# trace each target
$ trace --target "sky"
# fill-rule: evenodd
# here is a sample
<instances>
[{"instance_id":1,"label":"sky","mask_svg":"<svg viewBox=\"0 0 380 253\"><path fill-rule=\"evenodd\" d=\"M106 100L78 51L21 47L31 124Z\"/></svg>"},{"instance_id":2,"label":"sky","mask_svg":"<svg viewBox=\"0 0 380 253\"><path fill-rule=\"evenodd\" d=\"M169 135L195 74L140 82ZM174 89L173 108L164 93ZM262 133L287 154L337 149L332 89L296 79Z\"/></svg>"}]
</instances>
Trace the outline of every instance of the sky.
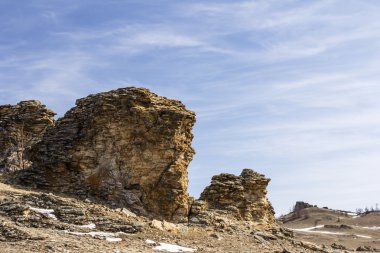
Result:
<instances>
[{"instance_id":1,"label":"sky","mask_svg":"<svg viewBox=\"0 0 380 253\"><path fill-rule=\"evenodd\" d=\"M380 200L380 0L322 0L318 1L292 0L213 1L137 0L0 0L0 104L14 104L21 100L38 99L61 116L74 105L76 99L95 93L128 86L145 87L160 95L180 100L198 116L193 130L194 136L193 145L197 153L189 167L189 192L197 197L210 182L212 176L224 172L238 174L245 168L252 168L272 179L269 186L269 197L278 215L287 213L295 202L301 200L317 205L346 210L375 206Z\"/></svg>"}]
</instances>

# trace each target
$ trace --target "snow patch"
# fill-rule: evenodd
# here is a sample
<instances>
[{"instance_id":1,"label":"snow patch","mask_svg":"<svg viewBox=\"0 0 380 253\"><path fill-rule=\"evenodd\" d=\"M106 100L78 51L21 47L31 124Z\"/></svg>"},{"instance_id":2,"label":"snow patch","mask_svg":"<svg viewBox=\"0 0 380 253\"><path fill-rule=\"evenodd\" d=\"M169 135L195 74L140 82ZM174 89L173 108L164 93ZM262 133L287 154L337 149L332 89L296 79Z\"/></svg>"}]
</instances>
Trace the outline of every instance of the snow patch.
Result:
<instances>
[{"instance_id":1,"label":"snow patch","mask_svg":"<svg viewBox=\"0 0 380 253\"><path fill-rule=\"evenodd\" d=\"M380 230L380 227L375 226L369 227L361 227L357 226L360 228L368 229L373 230Z\"/></svg>"},{"instance_id":2,"label":"snow patch","mask_svg":"<svg viewBox=\"0 0 380 253\"><path fill-rule=\"evenodd\" d=\"M320 225L312 227L298 229L294 229L292 230L303 232L313 232L312 230L320 228L322 228L325 226L323 225Z\"/></svg>"},{"instance_id":3,"label":"snow patch","mask_svg":"<svg viewBox=\"0 0 380 253\"><path fill-rule=\"evenodd\" d=\"M156 242L152 240L148 239L144 242L149 245L156 244Z\"/></svg>"},{"instance_id":4,"label":"snow patch","mask_svg":"<svg viewBox=\"0 0 380 253\"><path fill-rule=\"evenodd\" d=\"M123 240L121 238L107 237L106 236L106 241L113 242L119 242Z\"/></svg>"},{"instance_id":5,"label":"snow patch","mask_svg":"<svg viewBox=\"0 0 380 253\"><path fill-rule=\"evenodd\" d=\"M40 208L30 207L30 209L36 212L44 214L47 214L48 216L49 217L56 220L57 219L55 215L52 213L54 213L54 209L46 209Z\"/></svg>"},{"instance_id":6,"label":"snow patch","mask_svg":"<svg viewBox=\"0 0 380 253\"><path fill-rule=\"evenodd\" d=\"M298 229L293 229L291 230L300 232L315 233L323 234L338 235L351 235L363 238L371 238L373 237L363 235L351 234L344 233L338 232L323 231L319 230L313 230L319 228L323 228L324 226L325 225L320 225L318 226L313 227Z\"/></svg>"},{"instance_id":7,"label":"snow patch","mask_svg":"<svg viewBox=\"0 0 380 253\"><path fill-rule=\"evenodd\" d=\"M197 250L190 248L184 247L172 244L163 243L159 243L159 245L154 248L154 250L170 252L194 252ZM151 240L146 240L146 243L151 244L155 244L155 242Z\"/></svg>"},{"instance_id":8,"label":"snow patch","mask_svg":"<svg viewBox=\"0 0 380 253\"><path fill-rule=\"evenodd\" d=\"M118 242L122 241L122 239L118 237L120 234L123 234L123 232L114 233L98 231L86 232L88 233L80 232L74 232L66 231L66 233L75 235L80 236L84 236L89 235L93 237L100 237L105 240L111 242Z\"/></svg>"},{"instance_id":9,"label":"snow patch","mask_svg":"<svg viewBox=\"0 0 380 253\"><path fill-rule=\"evenodd\" d=\"M77 227L84 228L95 229L96 227L97 226L93 223L90 223L86 225L80 225Z\"/></svg>"},{"instance_id":10,"label":"snow patch","mask_svg":"<svg viewBox=\"0 0 380 253\"><path fill-rule=\"evenodd\" d=\"M373 237L362 235L358 235L358 234L355 236L363 238L371 239Z\"/></svg>"}]
</instances>

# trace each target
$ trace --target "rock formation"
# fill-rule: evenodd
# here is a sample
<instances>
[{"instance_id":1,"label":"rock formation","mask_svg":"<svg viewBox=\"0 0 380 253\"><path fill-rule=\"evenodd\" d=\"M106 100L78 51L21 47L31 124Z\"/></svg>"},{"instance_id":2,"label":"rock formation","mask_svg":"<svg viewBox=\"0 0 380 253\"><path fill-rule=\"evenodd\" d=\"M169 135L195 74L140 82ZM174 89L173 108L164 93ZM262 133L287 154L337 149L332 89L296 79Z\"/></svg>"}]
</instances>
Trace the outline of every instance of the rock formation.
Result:
<instances>
[{"instance_id":1,"label":"rock formation","mask_svg":"<svg viewBox=\"0 0 380 253\"><path fill-rule=\"evenodd\" d=\"M54 112L48 109L38 101L34 100L23 101L15 105L4 105L0 106L0 172L9 171L14 171L27 168L32 164L25 156L25 151L41 139L47 128L54 125Z\"/></svg>"},{"instance_id":2,"label":"rock formation","mask_svg":"<svg viewBox=\"0 0 380 253\"><path fill-rule=\"evenodd\" d=\"M240 176L225 173L218 175L212 177L211 185L205 188L200 197L200 200L196 202L192 209L192 215L196 214L195 216L199 215L200 217L204 216L207 210L222 210L233 216L237 219L257 222L265 224L274 224L274 211L272 206L266 196L267 192L266 188L270 180L263 175L256 172L250 169L244 169Z\"/></svg>"},{"instance_id":3,"label":"rock formation","mask_svg":"<svg viewBox=\"0 0 380 253\"><path fill-rule=\"evenodd\" d=\"M191 142L193 137L191 130L195 121L195 114L187 109L181 102L158 96L146 89L133 87L120 89L89 96L76 101L76 106L68 111L65 116L57 121L55 126L47 131L42 140L33 147L29 154L33 163L32 168L21 175L21 182L40 188L102 200L116 207L127 207L138 213L176 221L182 221L187 218L190 206L187 189L188 181L187 167L194 154Z\"/></svg>"},{"instance_id":4,"label":"rock formation","mask_svg":"<svg viewBox=\"0 0 380 253\"><path fill-rule=\"evenodd\" d=\"M294 207L293 208L293 212L298 212L302 210L303 209L309 208L312 207L317 207L316 205L312 205L308 203L301 201L297 201Z\"/></svg>"}]
</instances>

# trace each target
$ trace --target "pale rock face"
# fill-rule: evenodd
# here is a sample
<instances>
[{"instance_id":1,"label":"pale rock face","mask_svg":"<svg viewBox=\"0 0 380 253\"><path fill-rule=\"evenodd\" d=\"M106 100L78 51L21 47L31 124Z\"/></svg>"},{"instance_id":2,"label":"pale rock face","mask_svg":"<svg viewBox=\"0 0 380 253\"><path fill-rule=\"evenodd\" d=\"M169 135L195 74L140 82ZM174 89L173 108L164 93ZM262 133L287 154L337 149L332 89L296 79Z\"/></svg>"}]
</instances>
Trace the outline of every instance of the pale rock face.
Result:
<instances>
[{"instance_id":1,"label":"pale rock face","mask_svg":"<svg viewBox=\"0 0 380 253\"><path fill-rule=\"evenodd\" d=\"M205 188L201 195L200 199L192 209L193 219L197 219L198 216L204 219L205 214L211 217L207 212L208 211L219 210L224 211L237 219L251 221L266 224L274 224L274 210L267 198L267 192L266 188L270 180L263 175L256 172L250 169L244 169L240 176L224 173L219 175L213 176L211 185Z\"/></svg>"},{"instance_id":2,"label":"pale rock face","mask_svg":"<svg viewBox=\"0 0 380 253\"><path fill-rule=\"evenodd\" d=\"M19 102L17 105L4 105L0 106L0 172L19 171L17 170L25 169L31 166L31 162L25 155L25 151L41 139L47 128L54 126L54 112L46 108L40 101L33 100Z\"/></svg>"},{"instance_id":3,"label":"pale rock face","mask_svg":"<svg viewBox=\"0 0 380 253\"><path fill-rule=\"evenodd\" d=\"M187 167L194 154L191 142L193 137L191 130L195 121L195 114L187 109L181 102L158 96L146 89L133 87L120 89L93 95L77 100L76 106L68 111L65 116L57 121L55 127L48 130L43 139L32 148L30 154L33 165L32 169L26 171L21 177L21 182L34 185L39 188L87 197L92 197L117 207L127 207L136 213L174 221L183 221L187 218L189 211L188 178Z\"/></svg>"}]
</instances>

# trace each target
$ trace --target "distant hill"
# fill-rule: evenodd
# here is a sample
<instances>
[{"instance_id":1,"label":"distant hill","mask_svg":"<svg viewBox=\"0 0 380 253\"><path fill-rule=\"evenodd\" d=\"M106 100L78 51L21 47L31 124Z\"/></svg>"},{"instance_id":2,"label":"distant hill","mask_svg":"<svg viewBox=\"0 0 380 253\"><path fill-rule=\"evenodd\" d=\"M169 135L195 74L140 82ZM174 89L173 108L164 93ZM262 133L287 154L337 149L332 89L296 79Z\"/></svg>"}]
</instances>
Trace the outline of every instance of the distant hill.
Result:
<instances>
[{"instance_id":1,"label":"distant hill","mask_svg":"<svg viewBox=\"0 0 380 253\"><path fill-rule=\"evenodd\" d=\"M328 209L327 207L321 208L307 204L296 204L293 212L282 216L277 220L285 227L293 230L296 238L315 243L332 246L338 249L344 249L355 250L362 246L370 246L366 249L371 249L375 248L380 249L380 212L376 211L369 211L359 214L348 211Z\"/></svg>"}]
</instances>

